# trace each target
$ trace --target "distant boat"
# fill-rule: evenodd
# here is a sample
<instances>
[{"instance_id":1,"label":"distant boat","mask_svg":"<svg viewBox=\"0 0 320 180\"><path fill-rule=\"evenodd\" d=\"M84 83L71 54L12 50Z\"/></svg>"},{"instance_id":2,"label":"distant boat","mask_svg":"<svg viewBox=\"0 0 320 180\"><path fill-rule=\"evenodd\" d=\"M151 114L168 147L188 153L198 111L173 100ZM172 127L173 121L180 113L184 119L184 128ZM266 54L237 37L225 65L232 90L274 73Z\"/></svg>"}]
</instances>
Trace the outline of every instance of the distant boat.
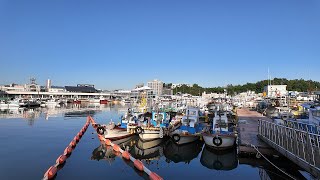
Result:
<instances>
[{"instance_id":1,"label":"distant boat","mask_svg":"<svg viewBox=\"0 0 320 180\"><path fill-rule=\"evenodd\" d=\"M35 100L25 100L19 103L20 107L33 108L40 107L40 102L39 102Z\"/></svg>"},{"instance_id":2,"label":"distant boat","mask_svg":"<svg viewBox=\"0 0 320 180\"><path fill-rule=\"evenodd\" d=\"M106 99L100 99L100 104L108 104L109 101Z\"/></svg>"}]
</instances>

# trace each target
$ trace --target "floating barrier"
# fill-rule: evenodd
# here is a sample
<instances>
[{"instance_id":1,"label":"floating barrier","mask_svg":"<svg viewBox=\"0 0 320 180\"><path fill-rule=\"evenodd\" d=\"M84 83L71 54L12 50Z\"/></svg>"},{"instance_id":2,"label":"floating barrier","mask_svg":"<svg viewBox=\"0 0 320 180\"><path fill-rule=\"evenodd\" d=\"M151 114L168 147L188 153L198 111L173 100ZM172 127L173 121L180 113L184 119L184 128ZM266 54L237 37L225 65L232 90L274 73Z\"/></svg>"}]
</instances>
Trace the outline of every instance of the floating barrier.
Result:
<instances>
[{"instance_id":1,"label":"floating barrier","mask_svg":"<svg viewBox=\"0 0 320 180\"><path fill-rule=\"evenodd\" d=\"M56 164L52 166L48 169L44 175L43 180L47 180L52 179L56 176L58 171L58 167L62 168L64 164L65 164L67 159L71 154L73 150L84 134L91 122L93 128L95 128L95 129L101 125L97 124L91 116L88 116L85 124L78 134L77 134L65 149L63 154L58 157L56 161ZM147 174L151 180L162 180L164 179L154 172L150 171L141 161L132 157L130 153L121 149L119 145L112 143L112 141L108 139L106 139L102 136L98 134L98 136L99 140L109 146L111 146L118 156L122 155L122 158L127 161L131 161L136 169Z\"/></svg>"},{"instance_id":2,"label":"floating barrier","mask_svg":"<svg viewBox=\"0 0 320 180\"><path fill-rule=\"evenodd\" d=\"M60 170L66 162L67 159L71 154L73 150L82 137L86 131L90 123L91 122L89 117L88 117L86 122L82 129L77 134L65 149L62 155L59 156L56 160L56 164L52 166L48 169L44 175L43 180L47 180L52 179L57 175L58 170Z\"/></svg>"},{"instance_id":3,"label":"floating barrier","mask_svg":"<svg viewBox=\"0 0 320 180\"><path fill-rule=\"evenodd\" d=\"M141 161L132 157L130 153L126 151L122 150L120 146L116 144L112 143L112 141L108 139L107 139L102 136L98 134L98 136L99 140L109 146L111 146L116 153L116 155L120 155L121 154L123 159L127 161L129 161L129 160L133 163L135 168L140 171L143 172L144 172L149 175L150 180L162 180L164 179L154 172L150 171ZM99 127L99 123L98 125L90 115L88 118L89 119L91 123L93 128L95 128L95 129Z\"/></svg>"},{"instance_id":4,"label":"floating barrier","mask_svg":"<svg viewBox=\"0 0 320 180\"><path fill-rule=\"evenodd\" d=\"M56 163L60 165L64 164L67 158L67 156L65 155L61 155L57 158Z\"/></svg>"}]
</instances>

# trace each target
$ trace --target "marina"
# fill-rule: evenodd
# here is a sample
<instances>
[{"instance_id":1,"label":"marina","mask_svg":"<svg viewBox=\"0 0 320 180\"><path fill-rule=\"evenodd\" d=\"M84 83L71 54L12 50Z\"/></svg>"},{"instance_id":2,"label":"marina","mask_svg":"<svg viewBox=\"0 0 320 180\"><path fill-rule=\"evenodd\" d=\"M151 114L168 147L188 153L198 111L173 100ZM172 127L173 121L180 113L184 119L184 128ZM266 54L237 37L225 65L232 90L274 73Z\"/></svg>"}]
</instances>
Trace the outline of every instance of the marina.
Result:
<instances>
[{"instance_id":1,"label":"marina","mask_svg":"<svg viewBox=\"0 0 320 180\"><path fill-rule=\"evenodd\" d=\"M320 78L319 74L320 40L320 3L315 0L307 1L295 0L241 1L237 0L221 1L168 0L156 1L145 0L133 1L41 1L37 0L19 1L0 0L0 65L0 180L40 179L45 180L89 180L94 179L181 180L219 179L226 180L320 180Z\"/></svg>"},{"instance_id":2,"label":"marina","mask_svg":"<svg viewBox=\"0 0 320 180\"><path fill-rule=\"evenodd\" d=\"M230 179L235 175L240 178L245 178L249 174L257 179L264 177L280 179L287 179L286 175L272 166L269 162L260 157L256 157L257 153L252 150L242 149L243 144L239 143L239 155L234 147L225 151L215 150L206 145L202 139L196 140L186 144L177 144L171 136L145 141L141 140L138 135L134 135L112 140L112 141L128 152L135 158L139 160L163 179L173 179L176 175L176 171L182 168L195 168L202 173L201 177L206 177L219 174L226 179ZM88 116L92 116L96 123L107 124L111 118L115 123L120 122L129 109L125 106L109 104L110 105L95 105L96 107L81 104L83 106L68 106L60 108L51 109L51 113L47 115L48 109L46 108L35 109L28 114L39 114L36 116L16 116L13 112L9 113L1 112L2 118L0 123L4 123L8 124L6 130L0 129L5 132L13 139L9 140L17 141L20 133L26 134L25 138L29 144L26 148L30 151L35 148L43 149L44 152L39 155L35 154L29 157L42 156L46 152L46 158L42 158L37 166L43 170L42 172L28 173L28 176L38 179L42 178L43 174L59 155L77 132L87 120ZM89 126L87 132L83 134L82 140L78 142L61 170L59 169L55 179L76 178L82 176L86 177L87 175L81 173L77 174L71 173L75 168L84 168L93 172L112 172L112 171L119 172L117 175L113 173L113 178L117 179L121 179L129 176L134 179L147 178L148 180L148 175L137 171L134 165L121 160L122 158L107 145L99 140L97 130ZM265 144L251 134L239 131L239 138L249 143L253 143L260 149L265 147L266 151L265 155L275 164L282 169L287 169L287 172L299 179L308 179L308 175L302 169L280 154L275 151L269 146ZM252 117L261 119L261 114L250 112L246 109L238 109L239 121L245 118ZM22 177L16 174L4 173L0 173L3 179ZM4 159L2 166L8 168L12 168L13 164L7 162L12 160L8 157ZM190 173L184 173L186 177L196 177L197 173L193 174L194 171L187 171ZM22 148L14 144L9 144L8 148L18 150ZM53 134L49 137L44 139L42 134L49 132ZM50 143L45 146L40 145L41 142L50 141L55 143ZM58 126L62 121L64 125L63 129ZM32 131L37 131L37 136L33 133L29 134ZM24 161L28 161L28 158L24 157ZM88 153L91 147L92 153ZM243 127L246 131L249 128ZM70 113L75 114L70 117ZM66 135L61 136L61 132ZM30 137L35 137L33 141ZM4 155L6 150L2 150ZM4 141L4 135L1 140ZM93 174L89 177L95 177ZM252 132L257 135L256 131ZM97 163L101 161L105 163ZM19 158L19 155L14 156ZM126 173L121 173L125 170Z\"/></svg>"}]
</instances>

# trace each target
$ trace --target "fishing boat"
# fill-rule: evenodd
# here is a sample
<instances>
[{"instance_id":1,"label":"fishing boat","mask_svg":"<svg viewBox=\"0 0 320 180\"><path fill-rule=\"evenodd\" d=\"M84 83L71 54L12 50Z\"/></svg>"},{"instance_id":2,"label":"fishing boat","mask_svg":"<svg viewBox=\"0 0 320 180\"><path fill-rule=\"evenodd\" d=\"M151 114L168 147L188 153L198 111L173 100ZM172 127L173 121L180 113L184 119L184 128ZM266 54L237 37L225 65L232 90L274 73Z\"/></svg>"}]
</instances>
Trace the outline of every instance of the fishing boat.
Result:
<instances>
[{"instance_id":1,"label":"fishing boat","mask_svg":"<svg viewBox=\"0 0 320 180\"><path fill-rule=\"evenodd\" d=\"M97 133L104 136L106 139L115 140L116 140L132 136L135 133L130 133L132 132L128 131L128 125L136 125L137 121L137 120L131 113L133 112L129 109L125 116L120 118L120 124L116 125L112 120L108 125L100 125L97 129Z\"/></svg>"},{"instance_id":2,"label":"fishing boat","mask_svg":"<svg viewBox=\"0 0 320 180\"><path fill-rule=\"evenodd\" d=\"M106 99L100 99L100 104L108 104L109 101Z\"/></svg>"},{"instance_id":3,"label":"fishing boat","mask_svg":"<svg viewBox=\"0 0 320 180\"><path fill-rule=\"evenodd\" d=\"M181 123L182 125L178 128L172 132L171 131L170 136L175 143L178 144L184 144L193 142L199 139L201 135L202 132L206 131L207 128L209 128L204 122L200 120L201 114L200 109L198 108L187 108L186 111L186 115L182 117Z\"/></svg>"},{"instance_id":4,"label":"fishing boat","mask_svg":"<svg viewBox=\"0 0 320 180\"><path fill-rule=\"evenodd\" d=\"M135 132L140 135L139 136L141 140L146 141L152 140L160 138L164 138L168 133L168 132L173 131L179 127L181 123L177 122L174 122L170 123L171 121L171 117L169 113L163 112L152 112L152 118L147 120L148 121L139 126L135 127Z\"/></svg>"},{"instance_id":5,"label":"fishing boat","mask_svg":"<svg viewBox=\"0 0 320 180\"><path fill-rule=\"evenodd\" d=\"M163 112L152 112L152 118L147 120L148 121L144 123L140 126L137 126L135 129L136 133L139 134L140 139L144 141L155 140L153 139L163 138L164 136L164 128L168 127L170 118L167 113Z\"/></svg>"},{"instance_id":6,"label":"fishing boat","mask_svg":"<svg viewBox=\"0 0 320 180\"><path fill-rule=\"evenodd\" d=\"M213 148L218 149L226 149L231 148L235 146L236 138L237 136L234 131L235 129L233 123L229 123L228 120L226 111L217 111L212 124L212 129L202 134L204 140L206 145Z\"/></svg>"}]
</instances>

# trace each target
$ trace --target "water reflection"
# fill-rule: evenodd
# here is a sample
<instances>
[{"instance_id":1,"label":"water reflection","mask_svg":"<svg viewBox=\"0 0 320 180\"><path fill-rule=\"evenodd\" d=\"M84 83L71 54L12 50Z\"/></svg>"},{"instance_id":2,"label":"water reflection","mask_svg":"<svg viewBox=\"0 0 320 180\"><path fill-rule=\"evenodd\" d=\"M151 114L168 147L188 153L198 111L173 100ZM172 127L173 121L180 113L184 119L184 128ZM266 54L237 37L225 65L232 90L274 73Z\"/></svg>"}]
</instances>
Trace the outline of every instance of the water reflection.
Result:
<instances>
[{"instance_id":1,"label":"water reflection","mask_svg":"<svg viewBox=\"0 0 320 180\"><path fill-rule=\"evenodd\" d=\"M217 151L209 147L205 146L202 152L200 161L202 165L210 169L221 170L228 171L237 168L238 165L237 152L235 148L233 149L228 150L224 151Z\"/></svg>"},{"instance_id":2,"label":"water reflection","mask_svg":"<svg viewBox=\"0 0 320 180\"><path fill-rule=\"evenodd\" d=\"M146 160L147 165L152 160L159 160L163 155L164 145L165 140L163 139L157 139L149 141L142 141L140 138L137 143L133 149L130 152L133 157L140 160Z\"/></svg>"},{"instance_id":3,"label":"water reflection","mask_svg":"<svg viewBox=\"0 0 320 180\"><path fill-rule=\"evenodd\" d=\"M93 150L91 159L94 160L100 161L101 160L106 160L111 164L115 159L117 155L113 150L114 149L110 146L108 146L103 143L100 146ZM123 150L129 151L133 148L137 141L138 137L136 136L133 136L129 137L115 141L113 141L114 144L118 144Z\"/></svg>"},{"instance_id":4,"label":"water reflection","mask_svg":"<svg viewBox=\"0 0 320 180\"><path fill-rule=\"evenodd\" d=\"M188 164L194 159L198 156L201 151L203 146L203 142L198 140L194 142L182 145L178 145L171 140L167 141L164 152L164 154L166 158L166 162L170 163L171 161L175 163L184 162Z\"/></svg>"},{"instance_id":5,"label":"water reflection","mask_svg":"<svg viewBox=\"0 0 320 180\"><path fill-rule=\"evenodd\" d=\"M20 108L4 109L0 109L0 118L4 118L8 119L13 118L17 119L19 118L24 119L28 119L29 124L31 125L33 124L35 119L37 119L42 115L44 116L46 120L49 120L49 118L54 117L74 118L79 117L85 117L89 115L90 115L94 116L96 113L104 111L111 111L111 108L115 109L114 105L104 105L97 104L87 103L85 104L70 104L59 107L50 107L40 108L42 107L36 108Z\"/></svg>"}]
</instances>

